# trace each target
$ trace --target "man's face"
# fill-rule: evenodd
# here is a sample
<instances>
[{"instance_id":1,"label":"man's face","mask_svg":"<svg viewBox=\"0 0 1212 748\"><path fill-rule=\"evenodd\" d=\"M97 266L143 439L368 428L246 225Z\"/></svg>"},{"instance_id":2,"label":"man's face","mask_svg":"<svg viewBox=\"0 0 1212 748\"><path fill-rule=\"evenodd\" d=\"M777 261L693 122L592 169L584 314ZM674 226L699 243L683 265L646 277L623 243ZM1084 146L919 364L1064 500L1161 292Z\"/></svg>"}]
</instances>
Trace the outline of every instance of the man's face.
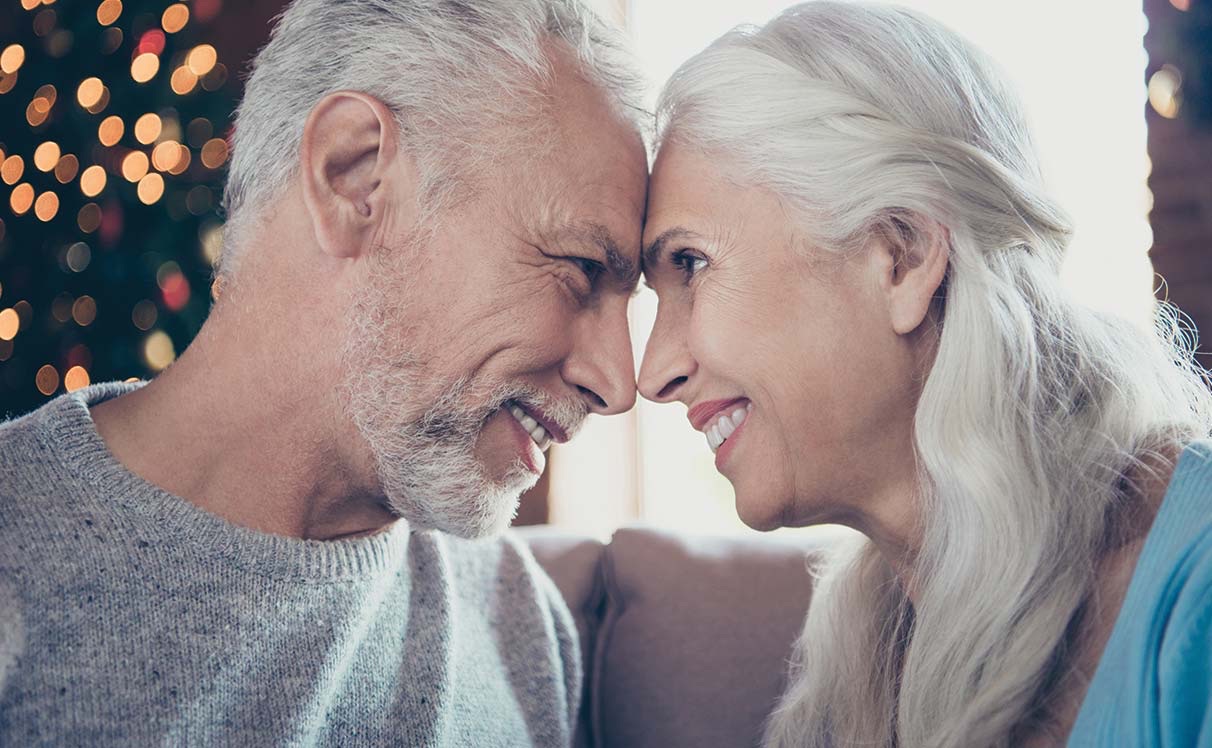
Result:
<instances>
[{"instance_id":1,"label":"man's face","mask_svg":"<svg viewBox=\"0 0 1212 748\"><path fill-rule=\"evenodd\" d=\"M635 380L626 310L637 276L647 173L645 153L639 135L610 111L601 93L567 75L552 90L552 139L543 147L503 160L470 198L440 216L440 228L429 238L412 227L399 226L398 239L369 260L343 349L350 414L373 452L390 510L416 524L474 538L504 528L515 514L520 494L535 483L546 462L542 452L549 442L569 439L590 412L610 414L627 411L635 401Z\"/></svg>"}]
</instances>

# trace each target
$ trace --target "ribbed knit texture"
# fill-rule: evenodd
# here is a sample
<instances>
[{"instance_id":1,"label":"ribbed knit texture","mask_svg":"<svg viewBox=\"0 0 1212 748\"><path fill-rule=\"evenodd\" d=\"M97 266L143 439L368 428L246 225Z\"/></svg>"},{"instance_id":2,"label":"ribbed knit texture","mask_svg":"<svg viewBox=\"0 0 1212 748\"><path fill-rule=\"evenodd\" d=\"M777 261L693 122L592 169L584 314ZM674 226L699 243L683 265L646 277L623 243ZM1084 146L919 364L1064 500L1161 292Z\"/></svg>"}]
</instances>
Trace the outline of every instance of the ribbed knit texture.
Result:
<instances>
[{"instance_id":1,"label":"ribbed knit texture","mask_svg":"<svg viewBox=\"0 0 1212 748\"><path fill-rule=\"evenodd\" d=\"M1120 612L1068 741L1071 748L1156 747L1191 748L1212 746L1212 442L1202 440L1189 446L1181 457L1138 560Z\"/></svg>"},{"instance_id":2,"label":"ribbed knit texture","mask_svg":"<svg viewBox=\"0 0 1212 748\"><path fill-rule=\"evenodd\" d=\"M0 426L0 746L313 746L568 746L580 691L580 661L574 623L559 593L522 543L511 536L470 542L432 531L412 531L402 519L375 536L316 542L242 529L146 482L115 461L97 432L87 406L136 387L112 382L60 397L33 413Z\"/></svg>"}]
</instances>

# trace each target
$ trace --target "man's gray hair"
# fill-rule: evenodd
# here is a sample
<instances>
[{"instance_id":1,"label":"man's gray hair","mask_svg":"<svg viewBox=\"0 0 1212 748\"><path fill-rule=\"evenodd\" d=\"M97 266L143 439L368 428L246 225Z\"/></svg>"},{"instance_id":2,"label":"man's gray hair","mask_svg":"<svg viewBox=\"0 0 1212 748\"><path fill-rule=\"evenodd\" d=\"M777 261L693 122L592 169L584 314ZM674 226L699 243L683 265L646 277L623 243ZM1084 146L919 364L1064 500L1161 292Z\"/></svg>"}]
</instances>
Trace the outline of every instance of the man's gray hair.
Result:
<instances>
[{"instance_id":1,"label":"man's gray hair","mask_svg":"<svg viewBox=\"0 0 1212 748\"><path fill-rule=\"evenodd\" d=\"M324 96L340 90L357 90L381 100L395 115L402 148L417 162L423 206L427 219L469 187L467 177L520 147L535 147L544 141L545 112L558 104L542 96L552 74L552 45L566 44L583 77L603 89L624 115L639 119L641 80L628 53L623 35L600 19L580 0L293 0L277 20L268 43L255 58L236 117L232 157L223 203L227 220L219 272L229 279L240 261L245 235L297 172L299 148L306 118Z\"/></svg>"}]
</instances>

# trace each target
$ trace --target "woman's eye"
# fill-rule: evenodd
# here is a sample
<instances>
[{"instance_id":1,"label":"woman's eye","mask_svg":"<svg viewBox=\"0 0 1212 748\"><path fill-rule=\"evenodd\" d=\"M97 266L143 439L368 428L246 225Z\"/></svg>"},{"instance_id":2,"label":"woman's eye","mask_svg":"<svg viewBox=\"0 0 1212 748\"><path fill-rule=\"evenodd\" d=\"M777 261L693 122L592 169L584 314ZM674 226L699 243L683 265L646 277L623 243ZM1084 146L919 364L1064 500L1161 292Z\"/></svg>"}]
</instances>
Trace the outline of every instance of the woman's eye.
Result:
<instances>
[{"instance_id":1,"label":"woman's eye","mask_svg":"<svg viewBox=\"0 0 1212 748\"><path fill-rule=\"evenodd\" d=\"M671 262L674 267L682 272L686 280L690 280L693 276L706 267L708 263L706 259L698 255L686 250L679 250L671 255Z\"/></svg>"}]
</instances>

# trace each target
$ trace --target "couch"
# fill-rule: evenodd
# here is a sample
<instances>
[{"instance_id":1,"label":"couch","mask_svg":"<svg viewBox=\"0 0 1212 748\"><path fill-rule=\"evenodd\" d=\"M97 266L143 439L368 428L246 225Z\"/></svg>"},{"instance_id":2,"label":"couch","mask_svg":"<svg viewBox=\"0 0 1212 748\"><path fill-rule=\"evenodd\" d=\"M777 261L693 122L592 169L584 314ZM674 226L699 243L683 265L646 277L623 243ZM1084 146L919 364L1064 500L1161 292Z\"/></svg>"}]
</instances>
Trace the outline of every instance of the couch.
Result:
<instances>
[{"instance_id":1,"label":"couch","mask_svg":"<svg viewBox=\"0 0 1212 748\"><path fill-rule=\"evenodd\" d=\"M675 748L679 746L735 748L757 744L764 722L785 686L787 660L806 613L811 594L810 560L825 548L823 539L755 537L695 537L640 526L618 530L609 543L565 533L547 526L518 529L563 594L577 622L584 660L585 684L576 739L577 748Z\"/></svg>"}]
</instances>

